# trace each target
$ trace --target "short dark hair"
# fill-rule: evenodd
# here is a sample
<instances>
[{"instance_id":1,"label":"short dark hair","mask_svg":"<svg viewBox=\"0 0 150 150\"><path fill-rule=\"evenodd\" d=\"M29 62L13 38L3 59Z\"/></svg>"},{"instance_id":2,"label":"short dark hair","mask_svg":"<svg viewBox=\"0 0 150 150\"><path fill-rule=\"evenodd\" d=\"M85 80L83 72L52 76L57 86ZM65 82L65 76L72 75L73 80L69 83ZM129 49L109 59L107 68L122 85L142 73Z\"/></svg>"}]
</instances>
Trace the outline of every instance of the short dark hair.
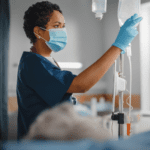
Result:
<instances>
[{"instance_id":1,"label":"short dark hair","mask_svg":"<svg viewBox=\"0 0 150 150\"><path fill-rule=\"evenodd\" d=\"M34 27L37 26L44 28L46 28L45 25L49 22L53 12L53 10L57 10L58 11L62 14L62 10L61 12L60 7L56 4L54 4L48 1L41 1L43 2L38 2L35 4L34 4L28 8L28 9L25 13L24 17L24 21L23 28L26 34L26 35L30 40L30 42L31 44L36 42L37 39L33 32Z\"/></svg>"}]
</instances>

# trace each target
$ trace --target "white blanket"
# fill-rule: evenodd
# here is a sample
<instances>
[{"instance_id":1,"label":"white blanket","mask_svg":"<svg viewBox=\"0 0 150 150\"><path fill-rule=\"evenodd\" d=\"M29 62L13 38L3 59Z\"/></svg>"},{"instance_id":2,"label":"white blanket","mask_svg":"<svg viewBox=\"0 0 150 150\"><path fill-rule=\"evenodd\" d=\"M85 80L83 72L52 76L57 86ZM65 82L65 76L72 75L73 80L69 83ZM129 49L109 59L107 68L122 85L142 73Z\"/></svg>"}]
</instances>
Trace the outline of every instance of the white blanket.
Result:
<instances>
[{"instance_id":1,"label":"white blanket","mask_svg":"<svg viewBox=\"0 0 150 150\"><path fill-rule=\"evenodd\" d=\"M100 141L105 141L113 138L109 130L105 127L102 124L103 119L101 117L83 116L79 115L75 110L73 107L73 105L67 102L65 102L52 108L44 111L36 118L35 122L31 125L28 134L22 139L31 140L37 140L35 139L42 140L65 140L65 141L82 139L89 138L94 139Z\"/></svg>"}]
</instances>

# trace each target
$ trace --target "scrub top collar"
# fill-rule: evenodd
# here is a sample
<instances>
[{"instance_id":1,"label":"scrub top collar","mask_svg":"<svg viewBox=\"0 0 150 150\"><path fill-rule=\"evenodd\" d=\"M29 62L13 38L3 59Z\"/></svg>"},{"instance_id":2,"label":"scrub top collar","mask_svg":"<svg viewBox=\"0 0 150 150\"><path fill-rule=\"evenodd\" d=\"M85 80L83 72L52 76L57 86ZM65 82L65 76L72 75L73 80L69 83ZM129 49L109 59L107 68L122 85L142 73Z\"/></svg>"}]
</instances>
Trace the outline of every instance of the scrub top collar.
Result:
<instances>
[{"instance_id":1,"label":"scrub top collar","mask_svg":"<svg viewBox=\"0 0 150 150\"><path fill-rule=\"evenodd\" d=\"M43 56L39 54L35 53L32 52L30 48L30 52L24 51L24 54L29 53L27 54L32 53L33 54L40 55L42 57L47 58L49 61L49 59L53 59L53 60L58 68L60 68L60 70L61 70L60 66L58 64L52 56L46 57Z\"/></svg>"}]
</instances>

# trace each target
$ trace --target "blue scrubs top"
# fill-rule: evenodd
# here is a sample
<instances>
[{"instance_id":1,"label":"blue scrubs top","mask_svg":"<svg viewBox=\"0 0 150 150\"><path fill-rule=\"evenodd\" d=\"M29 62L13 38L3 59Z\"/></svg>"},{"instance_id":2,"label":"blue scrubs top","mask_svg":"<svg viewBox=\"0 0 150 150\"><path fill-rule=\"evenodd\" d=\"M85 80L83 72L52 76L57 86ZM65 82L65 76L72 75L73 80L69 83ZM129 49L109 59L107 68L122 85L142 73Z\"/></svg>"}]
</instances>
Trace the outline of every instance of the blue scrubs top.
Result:
<instances>
[{"instance_id":1,"label":"blue scrubs top","mask_svg":"<svg viewBox=\"0 0 150 150\"><path fill-rule=\"evenodd\" d=\"M21 139L22 137L26 135L28 131L30 126L34 121L38 115L40 113L46 109L52 108L53 107L65 101L67 101L71 103L72 93L66 93L66 92L69 88L73 80L77 75L72 74L72 72L64 70L62 70L47 59L41 55L32 52L28 52L24 51L20 60L19 67L18 65L17 85L16 90L17 94L18 110L18 119L17 123L18 127L17 132L17 140Z\"/></svg>"}]
</instances>

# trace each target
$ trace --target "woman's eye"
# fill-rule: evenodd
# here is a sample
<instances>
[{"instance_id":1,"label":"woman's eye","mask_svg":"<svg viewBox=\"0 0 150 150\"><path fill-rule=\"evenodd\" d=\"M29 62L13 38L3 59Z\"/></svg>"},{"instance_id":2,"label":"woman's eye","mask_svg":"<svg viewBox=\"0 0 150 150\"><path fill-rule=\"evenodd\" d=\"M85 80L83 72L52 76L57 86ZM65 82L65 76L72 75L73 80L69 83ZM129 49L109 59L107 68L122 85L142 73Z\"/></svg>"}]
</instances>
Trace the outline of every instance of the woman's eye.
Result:
<instances>
[{"instance_id":1,"label":"woman's eye","mask_svg":"<svg viewBox=\"0 0 150 150\"><path fill-rule=\"evenodd\" d=\"M58 25L54 26L56 27L60 26ZM65 28L65 26L62 27Z\"/></svg>"}]
</instances>

